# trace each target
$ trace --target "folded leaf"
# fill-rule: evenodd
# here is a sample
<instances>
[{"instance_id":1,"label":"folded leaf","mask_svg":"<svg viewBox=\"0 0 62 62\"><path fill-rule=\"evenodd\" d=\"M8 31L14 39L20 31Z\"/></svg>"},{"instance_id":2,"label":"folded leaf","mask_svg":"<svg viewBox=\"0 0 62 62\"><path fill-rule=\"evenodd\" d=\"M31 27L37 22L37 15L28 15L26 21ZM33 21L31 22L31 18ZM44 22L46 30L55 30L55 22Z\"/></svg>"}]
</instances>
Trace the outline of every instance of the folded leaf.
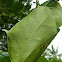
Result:
<instances>
[{"instance_id":1,"label":"folded leaf","mask_svg":"<svg viewBox=\"0 0 62 62\"><path fill-rule=\"evenodd\" d=\"M42 45L44 45L44 42L49 43L49 41L46 41L49 39L57 33L56 24L55 19L52 15L51 10L47 7L45 7L41 6L33 10L30 14L15 25L7 34L8 49L9 54L11 61L12 62L36 62L36 60L40 57L44 50L43 51Z\"/></svg>"}]
</instances>

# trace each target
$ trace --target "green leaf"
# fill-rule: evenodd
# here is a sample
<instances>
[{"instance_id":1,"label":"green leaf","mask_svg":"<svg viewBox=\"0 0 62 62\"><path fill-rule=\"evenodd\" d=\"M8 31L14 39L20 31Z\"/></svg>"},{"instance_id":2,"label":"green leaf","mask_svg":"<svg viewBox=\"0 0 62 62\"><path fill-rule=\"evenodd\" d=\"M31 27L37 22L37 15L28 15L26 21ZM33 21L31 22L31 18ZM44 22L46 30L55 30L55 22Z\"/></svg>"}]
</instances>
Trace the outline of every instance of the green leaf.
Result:
<instances>
[{"instance_id":1,"label":"green leaf","mask_svg":"<svg viewBox=\"0 0 62 62\"><path fill-rule=\"evenodd\" d=\"M43 52L43 51L46 50L40 47L45 44L44 43L45 41L48 47L48 44L52 41L49 39L53 36L56 35L57 32L56 27L55 19L53 17L51 13L51 10L47 7L42 7L44 6L40 7L39 7L33 10L28 16L23 19L12 28L7 34L8 49L10 58L11 60L11 62L36 62ZM50 40L50 41L46 41L49 40ZM40 53L41 51L41 54Z\"/></svg>"},{"instance_id":2,"label":"green leaf","mask_svg":"<svg viewBox=\"0 0 62 62\"><path fill-rule=\"evenodd\" d=\"M53 59L51 62L62 62L62 61Z\"/></svg>"},{"instance_id":3,"label":"green leaf","mask_svg":"<svg viewBox=\"0 0 62 62\"><path fill-rule=\"evenodd\" d=\"M49 62L45 57L41 56L36 62Z\"/></svg>"},{"instance_id":4,"label":"green leaf","mask_svg":"<svg viewBox=\"0 0 62 62\"><path fill-rule=\"evenodd\" d=\"M39 6L43 6L54 7L60 6L60 5L57 1L53 1L49 2L51 1L47 1L43 3Z\"/></svg>"},{"instance_id":5,"label":"green leaf","mask_svg":"<svg viewBox=\"0 0 62 62\"><path fill-rule=\"evenodd\" d=\"M11 62L9 56L1 56L0 58L0 62Z\"/></svg>"},{"instance_id":6,"label":"green leaf","mask_svg":"<svg viewBox=\"0 0 62 62\"><path fill-rule=\"evenodd\" d=\"M1 10L2 2L2 1L0 0L0 8Z\"/></svg>"}]
</instances>

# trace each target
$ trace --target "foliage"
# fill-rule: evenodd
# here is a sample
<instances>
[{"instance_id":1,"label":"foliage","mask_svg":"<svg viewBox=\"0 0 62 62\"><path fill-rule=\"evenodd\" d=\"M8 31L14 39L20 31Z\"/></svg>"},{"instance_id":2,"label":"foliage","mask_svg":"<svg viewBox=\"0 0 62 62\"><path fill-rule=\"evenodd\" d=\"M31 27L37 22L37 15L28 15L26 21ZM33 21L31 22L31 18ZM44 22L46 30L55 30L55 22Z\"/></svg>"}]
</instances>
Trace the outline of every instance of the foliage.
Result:
<instances>
[{"instance_id":1,"label":"foliage","mask_svg":"<svg viewBox=\"0 0 62 62\"><path fill-rule=\"evenodd\" d=\"M43 56L42 56L35 62L50 62Z\"/></svg>"},{"instance_id":2,"label":"foliage","mask_svg":"<svg viewBox=\"0 0 62 62\"><path fill-rule=\"evenodd\" d=\"M0 62L11 62L9 56L1 56L0 58Z\"/></svg>"},{"instance_id":3,"label":"foliage","mask_svg":"<svg viewBox=\"0 0 62 62\"><path fill-rule=\"evenodd\" d=\"M24 1L22 0L17 1L19 0L0 0L0 42L3 42L1 44L1 48L0 49L5 50L3 51L7 51L7 44L6 40L7 42L6 37L7 39L6 33L2 31L2 29L6 29L9 30L18 22L23 18L30 13L30 10L29 10L31 7L30 3L26 3L26 6L25 3L21 3Z\"/></svg>"},{"instance_id":4,"label":"foliage","mask_svg":"<svg viewBox=\"0 0 62 62\"><path fill-rule=\"evenodd\" d=\"M3 32L3 29L5 29L9 30L18 22L26 16L31 12L30 10L31 6L30 1L22 0L0 0L0 50L3 50L1 51L5 53L6 51L8 53L7 40L7 36L5 32ZM0 62L1 62L2 59L5 59L1 57L3 56L0 57L1 58ZM25 3L26 3L26 4L25 5ZM0 53L0 55L1 55L1 54ZM4 54L4 56L5 56L5 55ZM5 62L5 61L4 60L4 62Z\"/></svg>"},{"instance_id":5,"label":"foliage","mask_svg":"<svg viewBox=\"0 0 62 62\"><path fill-rule=\"evenodd\" d=\"M0 14L0 19L1 21L0 26L1 30L0 28L1 37L0 35L1 38L0 38L2 43L1 44L2 47L4 46L4 48L0 48L3 50L1 51L4 51L9 52L10 60L8 58L9 62L10 62L11 59L11 62L36 62L41 55L49 44L54 37L55 37L59 30L59 26L61 26L62 24L61 19L62 21L61 12L62 10L60 6L57 1L53 1L50 3L49 1L48 4L45 6L49 6L47 7L41 6L46 4L45 3L43 4L39 7L38 7L39 5L38 1L36 0L36 7L37 7L39 8L34 9L31 13L30 8L31 8L30 1L28 0L27 1L23 0L24 1L20 0L3 0L5 1L0 0L0 4L1 2L0 7L1 8L0 11L1 9ZM7 36L6 35L6 33L2 32L2 29L8 29L4 31L10 30L9 31L7 34ZM4 41L6 41L6 37L7 37L7 42L5 42ZM7 44L8 43L8 51L7 48ZM3 42L2 39L4 40ZM3 60L5 57L4 55L4 57ZM16 61L15 59L16 57ZM19 21L21 22L18 22Z\"/></svg>"},{"instance_id":6,"label":"foliage","mask_svg":"<svg viewBox=\"0 0 62 62\"><path fill-rule=\"evenodd\" d=\"M41 52L42 48L41 47L44 42L46 42L46 45L48 41L47 40L51 37L55 35L57 33L56 26L54 19L53 17L52 19L51 13L49 8L45 7L39 7L35 9L27 16L14 26L7 34L8 48L9 54L12 62L18 62L18 61L23 62L36 62L37 58L40 56L42 56L40 55L44 52L42 50ZM53 21L50 20L51 18L52 20ZM34 54L35 52L35 56ZM16 57L16 61L15 60Z\"/></svg>"},{"instance_id":7,"label":"foliage","mask_svg":"<svg viewBox=\"0 0 62 62\"><path fill-rule=\"evenodd\" d=\"M45 57L50 61L55 60L61 61L61 58L62 54L58 54L58 46L56 50L54 48L52 44L51 49L47 48L43 54L41 55Z\"/></svg>"},{"instance_id":8,"label":"foliage","mask_svg":"<svg viewBox=\"0 0 62 62\"><path fill-rule=\"evenodd\" d=\"M53 59L52 61L47 60L44 56L42 56L35 62L62 62L62 61L57 60Z\"/></svg>"},{"instance_id":9,"label":"foliage","mask_svg":"<svg viewBox=\"0 0 62 62\"><path fill-rule=\"evenodd\" d=\"M42 47L41 49L41 46L45 45L42 43L46 42L47 45L45 46L49 45L47 44L51 42L49 41L47 41L47 40L56 34L57 34L57 26L58 28L61 24L62 25L61 19L62 21L61 12L62 11L60 6L57 4L57 6L51 8L51 9L47 7L42 6L41 8L41 6L35 9L27 16L18 23L7 33L8 47L9 55L12 62L36 62L37 60L41 55L44 51L43 52L43 48L44 50L46 49ZM15 59L16 57L16 61Z\"/></svg>"},{"instance_id":10,"label":"foliage","mask_svg":"<svg viewBox=\"0 0 62 62\"><path fill-rule=\"evenodd\" d=\"M11 62L9 56L8 57L8 52L3 52L1 49L0 51L0 62Z\"/></svg>"}]
</instances>

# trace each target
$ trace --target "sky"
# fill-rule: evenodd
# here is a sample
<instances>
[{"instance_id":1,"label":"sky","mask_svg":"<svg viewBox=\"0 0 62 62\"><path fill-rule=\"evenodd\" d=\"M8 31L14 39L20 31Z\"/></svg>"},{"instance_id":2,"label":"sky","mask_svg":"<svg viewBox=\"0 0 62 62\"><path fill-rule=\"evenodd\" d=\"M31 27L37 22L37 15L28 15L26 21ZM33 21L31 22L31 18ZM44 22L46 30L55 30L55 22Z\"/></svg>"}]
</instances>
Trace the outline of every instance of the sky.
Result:
<instances>
[{"instance_id":1,"label":"sky","mask_svg":"<svg viewBox=\"0 0 62 62\"><path fill-rule=\"evenodd\" d=\"M53 45L55 49L56 50L58 46L58 54L62 54L62 25L60 28L60 31L52 41L48 47L49 48L51 49L51 45ZM39 2L40 4L48 0L39 0ZM36 6L36 4L32 3L32 8L35 8ZM62 8L62 0L59 1L59 2ZM34 3L36 0L33 0Z\"/></svg>"}]
</instances>

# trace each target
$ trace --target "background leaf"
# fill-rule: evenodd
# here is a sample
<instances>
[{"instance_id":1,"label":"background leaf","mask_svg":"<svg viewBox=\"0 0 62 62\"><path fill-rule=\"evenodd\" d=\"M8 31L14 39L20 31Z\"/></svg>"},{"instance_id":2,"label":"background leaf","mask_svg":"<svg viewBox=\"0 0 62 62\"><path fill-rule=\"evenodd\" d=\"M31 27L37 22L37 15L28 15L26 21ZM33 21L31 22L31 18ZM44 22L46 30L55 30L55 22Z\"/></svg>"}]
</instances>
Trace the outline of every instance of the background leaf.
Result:
<instances>
[{"instance_id":1,"label":"background leaf","mask_svg":"<svg viewBox=\"0 0 62 62\"><path fill-rule=\"evenodd\" d=\"M1 56L0 58L0 62L11 62L9 56Z\"/></svg>"}]
</instances>

